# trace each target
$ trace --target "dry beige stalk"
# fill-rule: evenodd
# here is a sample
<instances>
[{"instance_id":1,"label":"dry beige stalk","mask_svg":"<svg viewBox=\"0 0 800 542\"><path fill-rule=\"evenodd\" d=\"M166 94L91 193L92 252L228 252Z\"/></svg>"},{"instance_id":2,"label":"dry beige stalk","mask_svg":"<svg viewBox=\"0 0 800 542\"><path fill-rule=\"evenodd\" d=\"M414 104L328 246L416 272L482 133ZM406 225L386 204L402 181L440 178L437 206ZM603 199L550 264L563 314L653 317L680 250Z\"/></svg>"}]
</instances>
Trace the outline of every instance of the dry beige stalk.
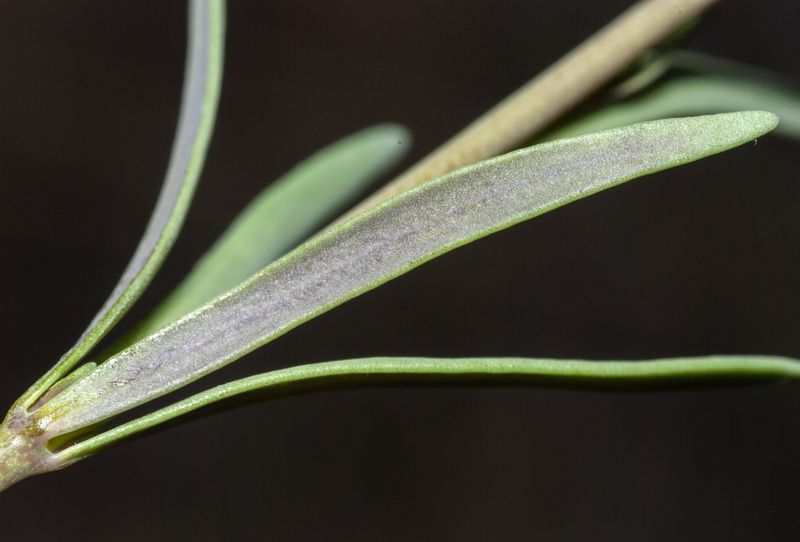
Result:
<instances>
[{"instance_id":1,"label":"dry beige stalk","mask_svg":"<svg viewBox=\"0 0 800 542\"><path fill-rule=\"evenodd\" d=\"M416 185L459 168L513 149L555 120L627 67L644 52L660 42L676 29L699 14L717 0L643 0L633 6L553 65L472 123L459 133L405 172L349 211L328 227L334 226Z\"/></svg>"}]
</instances>

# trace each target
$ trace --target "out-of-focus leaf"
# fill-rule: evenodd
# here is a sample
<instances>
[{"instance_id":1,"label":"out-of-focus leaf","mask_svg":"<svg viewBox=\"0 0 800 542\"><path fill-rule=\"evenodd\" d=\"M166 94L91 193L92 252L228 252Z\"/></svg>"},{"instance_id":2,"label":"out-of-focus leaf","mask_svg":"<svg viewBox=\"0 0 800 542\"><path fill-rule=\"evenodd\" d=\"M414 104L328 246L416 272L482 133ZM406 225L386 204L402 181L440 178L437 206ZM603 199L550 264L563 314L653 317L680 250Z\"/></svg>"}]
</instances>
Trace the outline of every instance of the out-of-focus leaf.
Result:
<instances>
[{"instance_id":1,"label":"out-of-focus leaf","mask_svg":"<svg viewBox=\"0 0 800 542\"><path fill-rule=\"evenodd\" d=\"M213 246L198 262L187 277L133 333L125 339L126 346L154 332L242 282L296 246L319 228L356 193L397 163L410 146L410 133L401 125L387 124L369 128L343 139L311 156L261 193L248 205Z\"/></svg>"},{"instance_id":2,"label":"out-of-focus leaf","mask_svg":"<svg viewBox=\"0 0 800 542\"><path fill-rule=\"evenodd\" d=\"M777 75L766 71L726 60L683 51L669 55L662 63L677 68L697 72L699 75L684 75L664 80L641 92L623 100L581 117L561 127L543 134L542 140L551 140L574 136L634 123L675 116L708 114L744 110L766 110L777 114L781 121L775 132L785 136L800 139L800 88Z\"/></svg>"}]
</instances>

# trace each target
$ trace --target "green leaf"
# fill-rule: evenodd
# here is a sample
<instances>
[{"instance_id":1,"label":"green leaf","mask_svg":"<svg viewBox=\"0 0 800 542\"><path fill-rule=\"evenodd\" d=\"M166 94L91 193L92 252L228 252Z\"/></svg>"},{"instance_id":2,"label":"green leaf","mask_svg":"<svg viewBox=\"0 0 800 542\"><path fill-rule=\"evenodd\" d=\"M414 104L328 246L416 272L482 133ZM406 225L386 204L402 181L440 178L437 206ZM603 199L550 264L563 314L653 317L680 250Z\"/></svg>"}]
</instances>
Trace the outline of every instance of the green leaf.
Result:
<instances>
[{"instance_id":1,"label":"green leaf","mask_svg":"<svg viewBox=\"0 0 800 542\"><path fill-rule=\"evenodd\" d=\"M800 379L800 362L794 359L771 356L708 356L638 361L602 361L512 358L465 358L379 357L336 361L305 365L273 371L223 384L105 432L64 450L61 454L65 461L78 459L134 434L219 401L257 390L280 390L281 394L321 389L383 384L428 385L512 385L548 388L588 389L602 391L636 391L714 385L726 385Z\"/></svg>"},{"instance_id":2,"label":"green leaf","mask_svg":"<svg viewBox=\"0 0 800 542\"><path fill-rule=\"evenodd\" d=\"M175 240L186 213L201 171L213 128L219 95L223 58L224 2L220 0L195 0L190 5L189 21L190 27L186 72L179 123L163 188L145 233L128 266L107 300L74 347L64 355L60 361L19 399L12 408L28 409L93 348L98 341L113 327L142 293L162 263Z\"/></svg>"},{"instance_id":3,"label":"green leaf","mask_svg":"<svg viewBox=\"0 0 800 542\"><path fill-rule=\"evenodd\" d=\"M656 121L571 139L542 144L473 165L436 179L404 193L301 246L233 290L106 361L32 414L47 434L55 436L97 424L117 414L180 387L236 359L298 325L445 252L499 230L633 178L705 157L751 140L774 128L778 118L766 112L745 112L721 115Z\"/></svg>"},{"instance_id":4,"label":"green leaf","mask_svg":"<svg viewBox=\"0 0 800 542\"><path fill-rule=\"evenodd\" d=\"M154 332L242 282L296 246L319 228L356 193L397 163L410 146L410 133L399 125L387 124L369 128L345 138L313 155L266 189L248 205L213 246L195 266L187 277L133 333L125 338L126 346Z\"/></svg>"},{"instance_id":5,"label":"green leaf","mask_svg":"<svg viewBox=\"0 0 800 542\"><path fill-rule=\"evenodd\" d=\"M767 110L779 115L781 122L775 132L785 136L800 139L800 91L784 79L774 74L734 62L683 51L671 54L664 62L674 67L699 72L701 75L684 75L664 80L636 95L583 116L559 128L544 134L543 140L550 140L580 135L623 125L674 116L706 114L745 110Z\"/></svg>"}]
</instances>

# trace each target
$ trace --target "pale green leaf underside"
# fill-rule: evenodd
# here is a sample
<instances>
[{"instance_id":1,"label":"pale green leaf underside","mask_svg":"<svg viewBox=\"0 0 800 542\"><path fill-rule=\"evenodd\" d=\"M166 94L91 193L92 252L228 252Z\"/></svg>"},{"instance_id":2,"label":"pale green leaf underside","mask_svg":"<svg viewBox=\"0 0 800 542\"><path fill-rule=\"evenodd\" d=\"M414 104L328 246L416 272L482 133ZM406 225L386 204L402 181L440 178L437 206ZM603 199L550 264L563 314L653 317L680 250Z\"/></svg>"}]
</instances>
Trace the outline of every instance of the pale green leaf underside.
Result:
<instances>
[{"instance_id":1,"label":"pale green leaf underside","mask_svg":"<svg viewBox=\"0 0 800 542\"><path fill-rule=\"evenodd\" d=\"M785 380L794 381L800 379L800 362L789 358L766 356L710 356L640 361L599 361L511 358L469 358L447 359L412 357L382 357L336 361L298 366L254 376L218 386L98 435L61 452L65 461L79 458L139 432L221 400L252 391L276 389L286 392L354 386L383 384L436 385L511 385L545 387L582 388L602 390L640 390L716 384L730 384Z\"/></svg>"},{"instance_id":2,"label":"pale green leaf underside","mask_svg":"<svg viewBox=\"0 0 800 542\"><path fill-rule=\"evenodd\" d=\"M704 157L746 142L774 128L778 118L762 111L657 121L539 145L470 166L416 187L308 242L225 295L108 360L86 377L44 405L38 415L48 419L51 434L63 433L89 426L179 387L225 365L309 319L379 285L451 249L583 197L643 175Z\"/></svg>"},{"instance_id":3,"label":"pale green leaf underside","mask_svg":"<svg viewBox=\"0 0 800 542\"><path fill-rule=\"evenodd\" d=\"M128 266L107 300L73 348L45 375L17 401L16 405L27 408L89 352L95 345L119 320L147 287L177 237L199 177L212 132L219 96L223 57L224 7L222 0L195 0L190 3L189 23L190 27L185 79L178 127L166 176L159 198L145 233Z\"/></svg>"},{"instance_id":4,"label":"pale green leaf underside","mask_svg":"<svg viewBox=\"0 0 800 542\"><path fill-rule=\"evenodd\" d=\"M156 331L237 285L282 256L320 228L339 209L358 192L398 162L410 146L410 133L400 125L386 124L372 127L347 137L316 153L267 188L248 205L192 270L186 278L147 319L137 326L133 334L125 338L126 346Z\"/></svg>"}]
</instances>

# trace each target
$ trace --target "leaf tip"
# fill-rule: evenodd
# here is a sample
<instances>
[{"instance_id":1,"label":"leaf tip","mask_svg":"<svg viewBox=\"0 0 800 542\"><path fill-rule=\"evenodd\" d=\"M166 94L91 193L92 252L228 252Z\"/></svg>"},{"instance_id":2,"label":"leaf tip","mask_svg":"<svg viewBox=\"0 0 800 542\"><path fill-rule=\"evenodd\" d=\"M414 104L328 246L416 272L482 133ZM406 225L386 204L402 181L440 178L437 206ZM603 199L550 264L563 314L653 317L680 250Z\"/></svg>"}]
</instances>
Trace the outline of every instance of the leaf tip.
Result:
<instances>
[{"instance_id":1,"label":"leaf tip","mask_svg":"<svg viewBox=\"0 0 800 542\"><path fill-rule=\"evenodd\" d=\"M765 111L742 111L731 115L737 115L742 125L747 126L750 131L754 133L753 138L767 133L776 128L779 122L779 117L773 113Z\"/></svg>"},{"instance_id":2,"label":"leaf tip","mask_svg":"<svg viewBox=\"0 0 800 542\"><path fill-rule=\"evenodd\" d=\"M403 147L410 147L413 141L413 138L410 130L402 124L394 123L385 123L376 126L375 130L380 132L386 138L396 141L397 145Z\"/></svg>"}]
</instances>

